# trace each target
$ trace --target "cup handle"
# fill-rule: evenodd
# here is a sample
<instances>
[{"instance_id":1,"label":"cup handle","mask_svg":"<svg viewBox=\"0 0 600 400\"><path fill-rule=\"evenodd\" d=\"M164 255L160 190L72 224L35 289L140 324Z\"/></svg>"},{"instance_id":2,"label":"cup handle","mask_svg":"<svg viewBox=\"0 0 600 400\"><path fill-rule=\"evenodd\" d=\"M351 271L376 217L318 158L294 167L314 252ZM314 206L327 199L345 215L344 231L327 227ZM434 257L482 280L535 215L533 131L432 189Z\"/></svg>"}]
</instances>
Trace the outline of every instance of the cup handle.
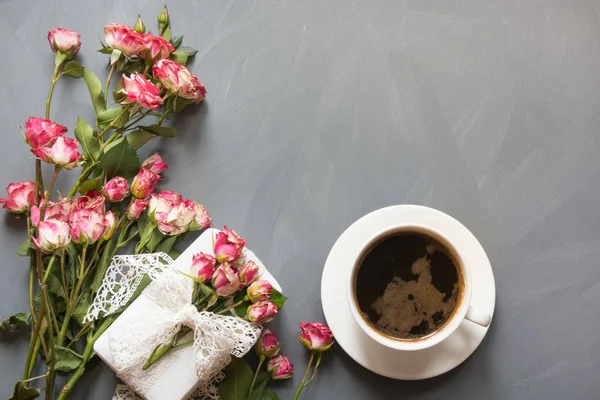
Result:
<instances>
[{"instance_id":1,"label":"cup handle","mask_svg":"<svg viewBox=\"0 0 600 400\"><path fill-rule=\"evenodd\" d=\"M467 313L465 318L470 321L475 323L483 327L488 327L491 322L491 316L478 310L472 306L469 306Z\"/></svg>"}]
</instances>

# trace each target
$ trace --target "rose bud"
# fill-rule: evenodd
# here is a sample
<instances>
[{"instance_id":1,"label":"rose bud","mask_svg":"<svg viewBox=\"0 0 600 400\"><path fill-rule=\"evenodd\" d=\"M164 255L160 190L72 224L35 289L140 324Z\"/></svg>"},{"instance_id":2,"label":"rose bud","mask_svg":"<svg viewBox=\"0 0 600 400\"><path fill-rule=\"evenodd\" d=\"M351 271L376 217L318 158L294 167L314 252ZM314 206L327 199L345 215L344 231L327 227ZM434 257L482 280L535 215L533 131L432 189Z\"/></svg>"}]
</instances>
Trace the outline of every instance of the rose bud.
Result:
<instances>
[{"instance_id":1,"label":"rose bud","mask_svg":"<svg viewBox=\"0 0 600 400\"><path fill-rule=\"evenodd\" d=\"M187 68L176 62L171 60L164 59L156 62L153 68L153 76L160 81L165 88L183 98L191 100L198 103L204 99L206 95L206 89L198 80L195 76L191 74Z\"/></svg>"},{"instance_id":2,"label":"rose bud","mask_svg":"<svg viewBox=\"0 0 600 400\"><path fill-rule=\"evenodd\" d=\"M271 372L273 380L281 380L291 378L293 375L293 366L289 360L285 355L281 354L269 360L267 367L267 371Z\"/></svg>"},{"instance_id":3,"label":"rose bud","mask_svg":"<svg viewBox=\"0 0 600 400\"><path fill-rule=\"evenodd\" d=\"M237 234L234 230L230 230L225 226L222 232L217 233L215 240L214 249L218 261L232 261L238 258L242 250L246 244L246 241Z\"/></svg>"},{"instance_id":4,"label":"rose bud","mask_svg":"<svg viewBox=\"0 0 600 400\"><path fill-rule=\"evenodd\" d=\"M192 259L192 269L194 277L196 281L202 283L208 281L210 281L215 271L216 260L214 256L201 252L194 255Z\"/></svg>"},{"instance_id":5,"label":"rose bud","mask_svg":"<svg viewBox=\"0 0 600 400\"><path fill-rule=\"evenodd\" d=\"M304 324L300 323L299 325L303 332L299 336L300 341L308 350L320 352L326 351L332 346L334 342L331 330L323 324L316 322L312 322Z\"/></svg>"},{"instance_id":6,"label":"rose bud","mask_svg":"<svg viewBox=\"0 0 600 400\"><path fill-rule=\"evenodd\" d=\"M188 227L189 231L205 230L211 227L211 219L205 207L197 203L193 202L193 205L195 210L193 219L190 223Z\"/></svg>"},{"instance_id":7,"label":"rose bud","mask_svg":"<svg viewBox=\"0 0 600 400\"><path fill-rule=\"evenodd\" d=\"M118 202L124 199L129 193L129 185L128 180L122 177L118 176L113 178L106 183L103 188L103 193L106 198L110 201L114 202Z\"/></svg>"},{"instance_id":8,"label":"rose bud","mask_svg":"<svg viewBox=\"0 0 600 400\"><path fill-rule=\"evenodd\" d=\"M92 244L100 240L106 231L107 225L104 215L97 212L86 210L75 210L70 217L70 224L71 228L70 232L73 243Z\"/></svg>"},{"instance_id":9,"label":"rose bud","mask_svg":"<svg viewBox=\"0 0 600 400\"><path fill-rule=\"evenodd\" d=\"M50 147L38 147L32 148L32 152L39 158L48 163L57 165L67 169L71 169L78 165L78 162L81 157L81 153L78 153L79 142L73 139L62 137L58 137Z\"/></svg>"},{"instance_id":10,"label":"rose bud","mask_svg":"<svg viewBox=\"0 0 600 400\"><path fill-rule=\"evenodd\" d=\"M273 303L269 301L261 301L250 305L247 310L247 317L249 321L256 325L261 325L265 324L269 322L277 315L278 311L278 307Z\"/></svg>"},{"instance_id":11,"label":"rose bud","mask_svg":"<svg viewBox=\"0 0 600 400\"><path fill-rule=\"evenodd\" d=\"M138 219L141 214L147 207L149 203L149 200L138 199L134 199L130 204L127 210L127 217L130 219Z\"/></svg>"},{"instance_id":12,"label":"rose bud","mask_svg":"<svg viewBox=\"0 0 600 400\"><path fill-rule=\"evenodd\" d=\"M275 357L279 352L281 345L276 335L272 330L268 328L264 328L257 342L255 347L257 355L262 356L269 358Z\"/></svg>"},{"instance_id":13,"label":"rose bud","mask_svg":"<svg viewBox=\"0 0 600 400\"><path fill-rule=\"evenodd\" d=\"M52 253L56 251L60 251L67 247L71 239L69 233L69 225L61 221L54 220L50 221L41 221L38 225L38 238L32 238L34 245L40 250L45 253Z\"/></svg>"},{"instance_id":14,"label":"rose bud","mask_svg":"<svg viewBox=\"0 0 600 400\"><path fill-rule=\"evenodd\" d=\"M235 293L240 290L243 286L238 277L236 273L228 262L224 262L217 268L212 277L212 285L215 289L217 295L223 297L227 297Z\"/></svg>"},{"instance_id":15,"label":"rose bud","mask_svg":"<svg viewBox=\"0 0 600 400\"><path fill-rule=\"evenodd\" d=\"M53 121L35 117L30 117L25 123L24 130L25 128L24 140L32 147L42 147L48 145L55 139L63 135L67 132L67 128Z\"/></svg>"},{"instance_id":16,"label":"rose bud","mask_svg":"<svg viewBox=\"0 0 600 400\"><path fill-rule=\"evenodd\" d=\"M109 48L119 50L127 56L136 55L145 51L145 44L142 35L125 25L119 24L111 24L104 27L105 40Z\"/></svg>"},{"instance_id":17,"label":"rose bud","mask_svg":"<svg viewBox=\"0 0 600 400\"><path fill-rule=\"evenodd\" d=\"M144 41L146 51L140 55L146 60L164 59L170 56L175 50L171 43L161 37L150 34L143 34L143 43Z\"/></svg>"},{"instance_id":18,"label":"rose bud","mask_svg":"<svg viewBox=\"0 0 600 400\"><path fill-rule=\"evenodd\" d=\"M260 267L253 261L250 260L239 270L238 275L241 281L245 287L249 285L257 279L260 271Z\"/></svg>"},{"instance_id":19,"label":"rose bud","mask_svg":"<svg viewBox=\"0 0 600 400\"><path fill-rule=\"evenodd\" d=\"M157 21L159 24L159 29L162 31L168 26L169 22L169 18L168 9L166 5L165 5L158 15L157 17Z\"/></svg>"},{"instance_id":20,"label":"rose bud","mask_svg":"<svg viewBox=\"0 0 600 400\"><path fill-rule=\"evenodd\" d=\"M7 198L0 198L0 204L4 203L2 207L14 213L21 213L30 209L31 206L34 202L35 187L36 187L35 183L30 181L24 182L12 183L6 188L8 196Z\"/></svg>"},{"instance_id":21,"label":"rose bud","mask_svg":"<svg viewBox=\"0 0 600 400\"><path fill-rule=\"evenodd\" d=\"M247 290L247 295L253 304L261 301L265 301L269 299L271 295L273 288L271 283L267 280L258 280L251 283Z\"/></svg>"},{"instance_id":22,"label":"rose bud","mask_svg":"<svg viewBox=\"0 0 600 400\"><path fill-rule=\"evenodd\" d=\"M116 229L116 219L115 214L111 211L109 211L105 214L104 219L105 231L103 235L102 234L102 239L107 240L111 239L113 237L115 229Z\"/></svg>"},{"instance_id":23,"label":"rose bud","mask_svg":"<svg viewBox=\"0 0 600 400\"><path fill-rule=\"evenodd\" d=\"M138 17L135 23L133 28L134 30L135 31L142 34L145 33L146 29L146 28L140 15L138 15Z\"/></svg>"},{"instance_id":24,"label":"rose bud","mask_svg":"<svg viewBox=\"0 0 600 400\"><path fill-rule=\"evenodd\" d=\"M159 94L161 90L142 75L138 73L133 73L128 77L123 75L123 88L118 92L126 95L125 99L120 104L128 104L135 103L144 108L155 110L161 107L163 100Z\"/></svg>"},{"instance_id":25,"label":"rose bud","mask_svg":"<svg viewBox=\"0 0 600 400\"><path fill-rule=\"evenodd\" d=\"M133 196L139 198L144 199L150 196L150 195L154 190L160 178L159 175L153 173L147 169L142 168L134 178L131 187L131 192Z\"/></svg>"},{"instance_id":26,"label":"rose bud","mask_svg":"<svg viewBox=\"0 0 600 400\"><path fill-rule=\"evenodd\" d=\"M81 40L80 36L77 32L57 27L53 27L48 33L48 40L51 48L54 53L59 52L63 53L71 60L77 53L81 46Z\"/></svg>"},{"instance_id":27,"label":"rose bud","mask_svg":"<svg viewBox=\"0 0 600 400\"><path fill-rule=\"evenodd\" d=\"M144 161L140 167L148 169L152 172L156 174L160 174L169 167L168 166L167 163L163 161L162 157L157 153L156 153L144 160Z\"/></svg>"}]
</instances>

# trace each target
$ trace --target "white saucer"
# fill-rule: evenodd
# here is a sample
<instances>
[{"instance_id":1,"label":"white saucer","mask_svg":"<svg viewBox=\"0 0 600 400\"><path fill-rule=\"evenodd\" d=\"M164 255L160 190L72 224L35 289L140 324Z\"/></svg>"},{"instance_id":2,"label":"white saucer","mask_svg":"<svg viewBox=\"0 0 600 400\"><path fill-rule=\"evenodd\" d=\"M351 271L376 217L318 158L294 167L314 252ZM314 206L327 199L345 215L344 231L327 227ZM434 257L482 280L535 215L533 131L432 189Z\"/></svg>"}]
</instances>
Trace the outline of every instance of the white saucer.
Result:
<instances>
[{"instance_id":1,"label":"white saucer","mask_svg":"<svg viewBox=\"0 0 600 400\"><path fill-rule=\"evenodd\" d=\"M377 210L363 217L351 225L338 239L331 250L323 269L321 293L324 315L338 343L350 357L364 367L380 375L395 379L410 380L426 379L440 375L456 367L468 358L477 349L490 327L485 328L465 320L454 333L441 343L431 348L415 351L402 351L389 349L371 339L358 325L352 315L347 302L346 286L353 264L348 249L356 248L367 237L395 223L427 223L432 217L431 209L415 205L397 205ZM482 246L471 232L459 222L446 214L436 210L436 221L443 219L447 227L452 230L452 239L455 245L465 250L463 257L470 267L473 286L471 304L479 310L493 316L495 305L495 285L493 273L489 260Z\"/></svg>"}]
</instances>

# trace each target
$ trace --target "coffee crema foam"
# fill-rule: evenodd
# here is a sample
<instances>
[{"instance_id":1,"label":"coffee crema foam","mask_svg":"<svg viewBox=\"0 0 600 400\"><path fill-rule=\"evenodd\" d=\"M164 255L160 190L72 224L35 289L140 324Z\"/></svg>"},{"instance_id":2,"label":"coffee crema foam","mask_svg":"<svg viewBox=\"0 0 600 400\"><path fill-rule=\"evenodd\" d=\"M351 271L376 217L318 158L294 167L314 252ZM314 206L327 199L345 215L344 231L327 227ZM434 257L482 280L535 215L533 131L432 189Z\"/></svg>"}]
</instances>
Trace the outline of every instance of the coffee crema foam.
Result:
<instances>
[{"instance_id":1,"label":"coffee crema foam","mask_svg":"<svg viewBox=\"0 0 600 400\"><path fill-rule=\"evenodd\" d=\"M420 337L442 324L447 320L456 307L458 297L459 285L455 284L450 298L445 301L446 295L438 290L432 283L431 262L426 255L416 260L412 265L411 272L418 277L416 281L405 281L395 276L385 289L384 293L373 302L371 307L379 316L378 320L373 322L379 330L391 336L401 337L410 339ZM433 253L433 246L428 246L428 254Z\"/></svg>"}]
</instances>

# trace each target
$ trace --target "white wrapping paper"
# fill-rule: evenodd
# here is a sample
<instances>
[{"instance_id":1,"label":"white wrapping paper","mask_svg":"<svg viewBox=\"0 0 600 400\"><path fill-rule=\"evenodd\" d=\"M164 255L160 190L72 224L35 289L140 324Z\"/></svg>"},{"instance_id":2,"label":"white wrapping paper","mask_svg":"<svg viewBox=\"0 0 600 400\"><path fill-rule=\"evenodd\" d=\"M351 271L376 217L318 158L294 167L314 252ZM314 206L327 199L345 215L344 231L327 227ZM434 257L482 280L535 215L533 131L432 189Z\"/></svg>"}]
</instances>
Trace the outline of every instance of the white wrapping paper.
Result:
<instances>
[{"instance_id":1,"label":"white wrapping paper","mask_svg":"<svg viewBox=\"0 0 600 400\"><path fill-rule=\"evenodd\" d=\"M196 372L193 348L188 346L170 353L144 373L148 372L148 389L143 397L149 400L187 400L202 381L203 377L199 377ZM119 317L95 343L94 350L102 360L114 370L117 371L111 347L111 331L117 323L122 324L127 324L129 320L139 320L139 317L158 305L142 293ZM193 256L199 252L213 254L214 235L220 231L216 229L208 229L184 251L171 266L189 275ZM276 289L281 291L281 287L252 251L244 249L244 257L255 262L261 269L260 279L269 280ZM161 373L157 378L152 370L156 366ZM161 362L169 367L160 369Z\"/></svg>"}]
</instances>

